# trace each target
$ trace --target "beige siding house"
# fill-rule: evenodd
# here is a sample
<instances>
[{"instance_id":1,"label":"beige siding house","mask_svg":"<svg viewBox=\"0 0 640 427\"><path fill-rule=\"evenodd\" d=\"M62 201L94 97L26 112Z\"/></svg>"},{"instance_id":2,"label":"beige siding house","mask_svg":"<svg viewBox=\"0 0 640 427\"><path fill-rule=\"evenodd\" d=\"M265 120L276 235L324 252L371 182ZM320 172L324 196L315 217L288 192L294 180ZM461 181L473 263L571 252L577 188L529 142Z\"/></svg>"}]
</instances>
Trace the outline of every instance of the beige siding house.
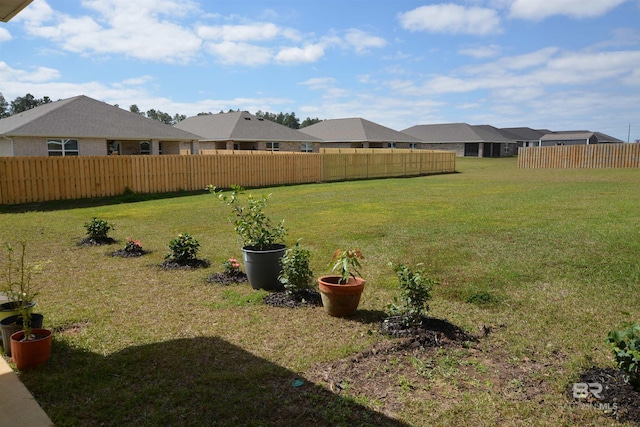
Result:
<instances>
[{"instance_id":1,"label":"beige siding house","mask_svg":"<svg viewBox=\"0 0 640 427\"><path fill-rule=\"evenodd\" d=\"M258 117L247 112L228 112L230 113L206 114L190 117L174 125L174 128L189 132L199 136L199 147L202 154L215 150L250 150L273 151L302 152L318 152L320 143L319 139L283 125Z\"/></svg>"},{"instance_id":2,"label":"beige siding house","mask_svg":"<svg viewBox=\"0 0 640 427\"><path fill-rule=\"evenodd\" d=\"M0 120L0 156L88 156L120 154L125 155L148 154L175 154L198 153L198 136L162 123L85 96L78 96L40 106Z\"/></svg>"}]
</instances>

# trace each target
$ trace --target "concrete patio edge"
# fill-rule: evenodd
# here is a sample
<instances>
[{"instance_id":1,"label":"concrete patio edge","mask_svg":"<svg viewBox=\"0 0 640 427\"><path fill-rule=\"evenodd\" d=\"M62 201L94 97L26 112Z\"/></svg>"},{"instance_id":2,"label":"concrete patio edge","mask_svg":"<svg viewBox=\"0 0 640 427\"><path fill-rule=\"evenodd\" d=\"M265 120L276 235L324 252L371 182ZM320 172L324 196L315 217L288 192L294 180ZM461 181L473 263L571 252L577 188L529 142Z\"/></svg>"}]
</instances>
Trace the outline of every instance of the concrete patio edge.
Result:
<instances>
[{"instance_id":1,"label":"concrete patio edge","mask_svg":"<svg viewBox=\"0 0 640 427\"><path fill-rule=\"evenodd\" d=\"M3 420L13 426L19 426L42 427L54 425L50 419L31 394L4 358L0 355L0 411Z\"/></svg>"}]
</instances>

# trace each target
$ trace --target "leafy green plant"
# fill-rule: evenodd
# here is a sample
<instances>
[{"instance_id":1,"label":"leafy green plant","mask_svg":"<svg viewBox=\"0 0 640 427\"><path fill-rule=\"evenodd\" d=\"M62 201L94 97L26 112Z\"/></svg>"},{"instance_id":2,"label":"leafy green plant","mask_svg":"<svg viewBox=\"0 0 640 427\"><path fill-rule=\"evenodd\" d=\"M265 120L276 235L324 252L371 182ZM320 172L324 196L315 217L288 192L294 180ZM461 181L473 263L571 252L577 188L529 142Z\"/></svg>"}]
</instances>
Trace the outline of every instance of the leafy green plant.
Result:
<instances>
[{"instance_id":1,"label":"leafy green plant","mask_svg":"<svg viewBox=\"0 0 640 427\"><path fill-rule=\"evenodd\" d=\"M124 249L125 252L134 253L140 253L144 252L140 241L138 240L134 240L129 237L126 238L126 243Z\"/></svg>"},{"instance_id":2,"label":"leafy green plant","mask_svg":"<svg viewBox=\"0 0 640 427\"><path fill-rule=\"evenodd\" d=\"M438 282L425 275L423 271L419 270L414 270L402 264L398 264L394 269L398 278L400 290L400 296L393 297L393 303L389 304L389 310L391 314L398 315L402 317L402 323L406 326L414 326L420 324L422 320L422 316L426 314L429 308L428 301L431 299L433 287Z\"/></svg>"},{"instance_id":3,"label":"leafy green plant","mask_svg":"<svg viewBox=\"0 0 640 427\"><path fill-rule=\"evenodd\" d=\"M114 229L113 225L109 223L105 220L94 217L91 221L84 224L86 231L87 238L98 241L108 239L108 232Z\"/></svg>"},{"instance_id":4,"label":"leafy green plant","mask_svg":"<svg viewBox=\"0 0 640 427\"><path fill-rule=\"evenodd\" d=\"M228 276L235 276L239 274L240 272L240 265L238 261L234 258L229 258L222 263L223 269L223 273Z\"/></svg>"},{"instance_id":5,"label":"leafy green plant","mask_svg":"<svg viewBox=\"0 0 640 427\"><path fill-rule=\"evenodd\" d=\"M608 334L607 341L611 348L618 366L624 373L626 382L629 382L636 391L640 391L640 323L635 323L625 322L622 330L613 330Z\"/></svg>"},{"instance_id":6,"label":"leafy green plant","mask_svg":"<svg viewBox=\"0 0 640 427\"><path fill-rule=\"evenodd\" d=\"M7 297L9 302L14 310L18 311L19 315L22 319L22 329L24 332L25 340L31 340L31 312L34 305L34 299L39 293L38 288L32 281L33 275L40 272L40 265L32 265L27 262L27 246L26 242L19 242L20 247L16 256L14 247L9 244L6 245L6 264L2 270L1 276L2 284L0 289Z\"/></svg>"},{"instance_id":7,"label":"leafy green plant","mask_svg":"<svg viewBox=\"0 0 640 427\"><path fill-rule=\"evenodd\" d=\"M287 249L280 261L282 269L279 279L283 284L287 291L291 292L312 288L313 279L313 272L310 268L309 263L310 255L310 251L301 247L298 240L295 245Z\"/></svg>"},{"instance_id":8,"label":"leafy green plant","mask_svg":"<svg viewBox=\"0 0 640 427\"><path fill-rule=\"evenodd\" d=\"M362 276L358 270L361 266L360 260L364 259L362 252L357 248L339 249L334 252L330 266L332 271L338 274L341 278L339 283L344 284L348 283L350 277Z\"/></svg>"},{"instance_id":9,"label":"leafy green plant","mask_svg":"<svg viewBox=\"0 0 640 427\"><path fill-rule=\"evenodd\" d=\"M271 195L254 198L250 193L243 202L240 197L244 192L244 188L237 185L233 185L230 195L216 191L216 187L210 185L206 188L213 194L217 194L219 199L232 208L232 214L229 220L234 224L234 229L242 241L244 247L249 247L256 250L265 250L270 248L279 243L282 243L287 232L284 226L284 220L274 224L272 220L263 212Z\"/></svg>"},{"instance_id":10,"label":"leafy green plant","mask_svg":"<svg viewBox=\"0 0 640 427\"><path fill-rule=\"evenodd\" d=\"M170 254L166 255L165 259L171 259L179 263L185 263L189 261L197 259L197 255L200 245L198 241L188 233L181 233L175 238L171 240L169 244Z\"/></svg>"}]
</instances>

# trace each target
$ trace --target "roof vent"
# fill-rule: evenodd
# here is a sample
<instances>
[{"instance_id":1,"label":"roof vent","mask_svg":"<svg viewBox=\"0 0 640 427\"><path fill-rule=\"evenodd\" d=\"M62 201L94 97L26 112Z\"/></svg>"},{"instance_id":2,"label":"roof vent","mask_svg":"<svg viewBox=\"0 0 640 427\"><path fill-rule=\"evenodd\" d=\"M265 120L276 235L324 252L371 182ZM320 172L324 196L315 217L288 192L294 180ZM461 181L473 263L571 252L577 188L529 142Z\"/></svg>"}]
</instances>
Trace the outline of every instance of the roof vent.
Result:
<instances>
[{"instance_id":1,"label":"roof vent","mask_svg":"<svg viewBox=\"0 0 640 427\"><path fill-rule=\"evenodd\" d=\"M244 117L245 120L251 120L251 118L249 117Z\"/></svg>"}]
</instances>

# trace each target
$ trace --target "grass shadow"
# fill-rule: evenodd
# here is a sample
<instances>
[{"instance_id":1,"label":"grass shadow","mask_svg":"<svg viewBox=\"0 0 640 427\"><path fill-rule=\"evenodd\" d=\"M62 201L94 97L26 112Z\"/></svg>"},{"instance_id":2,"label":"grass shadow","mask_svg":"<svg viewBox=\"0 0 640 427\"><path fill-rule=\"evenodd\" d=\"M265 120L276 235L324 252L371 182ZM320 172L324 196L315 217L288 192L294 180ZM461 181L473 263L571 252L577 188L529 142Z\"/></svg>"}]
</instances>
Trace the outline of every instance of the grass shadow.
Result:
<instances>
[{"instance_id":1,"label":"grass shadow","mask_svg":"<svg viewBox=\"0 0 640 427\"><path fill-rule=\"evenodd\" d=\"M407 425L333 393L291 371L256 356L217 337L202 337L176 340L132 347L106 356L73 348L60 341L54 343L54 351L47 365L38 370L20 373L22 380L56 425L138 425L227 426L249 425L264 426L313 426L360 425L403 426ZM49 377L47 381L38 381L41 376Z\"/></svg>"}]
</instances>

